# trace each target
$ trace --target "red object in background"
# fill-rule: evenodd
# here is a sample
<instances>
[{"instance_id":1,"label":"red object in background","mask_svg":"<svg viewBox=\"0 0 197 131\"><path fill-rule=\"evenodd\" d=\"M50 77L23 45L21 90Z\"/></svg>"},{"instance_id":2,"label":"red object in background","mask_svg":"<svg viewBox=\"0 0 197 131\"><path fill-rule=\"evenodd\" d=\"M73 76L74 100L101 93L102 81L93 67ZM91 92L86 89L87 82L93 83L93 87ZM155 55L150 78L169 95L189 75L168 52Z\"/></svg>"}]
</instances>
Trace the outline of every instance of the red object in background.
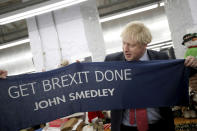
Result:
<instances>
[{"instance_id":1,"label":"red object in background","mask_svg":"<svg viewBox=\"0 0 197 131\"><path fill-rule=\"evenodd\" d=\"M100 111L96 111L94 112L88 112L88 120L91 124L92 120L93 119L97 117L100 118L104 118L104 116L102 112Z\"/></svg>"},{"instance_id":2,"label":"red object in background","mask_svg":"<svg viewBox=\"0 0 197 131\"><path fill-rule=\"evenodd\" d=\"M63 118L65 119L59 119L49 122L49 127L61 127L62 124L69 120L68 118Z\"/></svg>"}]
</instances>

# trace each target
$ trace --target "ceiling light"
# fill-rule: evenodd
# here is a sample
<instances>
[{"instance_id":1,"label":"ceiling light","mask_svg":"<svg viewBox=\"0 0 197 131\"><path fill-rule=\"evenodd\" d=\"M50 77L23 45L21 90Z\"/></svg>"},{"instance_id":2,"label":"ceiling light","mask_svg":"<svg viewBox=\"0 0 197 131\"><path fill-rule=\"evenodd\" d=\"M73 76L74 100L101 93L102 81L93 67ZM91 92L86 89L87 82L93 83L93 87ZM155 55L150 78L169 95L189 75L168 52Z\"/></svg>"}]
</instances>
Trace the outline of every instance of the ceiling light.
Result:
<instances>
[{"instance_id":1,"label":"ceiling light","mask_svg":"<svg viewBox=\"0 0 197 131\"><path fill-rule=\"evenodd\" d=\"M148 46L159 45L157 44L166 43L172 43L172 40L170 39L166 40L165 41L163 40L157 41L153 43L152 42L148 44Z\"/></svg>"},{"instance_id":2,"label":"ceiling light","mask_svg":"<svg viewBox=\"0 0 197 131\"><path fill-rule=\"evenodd\" d=\"M29 7L6 14L1 15L0 18L0 25L6 24L9 23L20 20L32 17L38 15L42 14L56 10L73 5L83 2L88 1L86 0L58 0L60 1L56 0L51 0L51 1L43 3L42 3L39 5L37 5Z\"/></svg>"},{"instance_id":3,"label":"ceiling light","mask_svg":"<svg viewBox=\"0 0 197 131\"><path fill-rule=\"evenodd\" d=\"M148 46L147 49L152 49L153 48L160 47L168 45L172 45L172 43L162 43L164 44L159 44L151 46Z\"/></svg>"},{"instance_id":4,"label":"ceiling light","mask_svg":"<svg viewBox=\"0 0 197 131\"><path fill-rule=\"evenodd\" d=\"M173 45L170 45L161 47L163 49L170 48L171 47L175 48L174 47Z\"/></svg>"},{"instance_id":5,"label":"ceiling light","mask_svg":"<svg viewBox=\"0 0 197 131\"><path fill-rule=\"evenodd\" d=\"M15 46L19 45L30 42L30 39L28 38L24 38L26 39L22 39L12 42L10 42L0 45L0 49L3 49Z\"/></svg>"},{"instance_id":6,"label":"ceiling light","mask_svg":"<svg viewBox=\"0 0 197 131\"><path fill-rule=\"evenodd\" d=\"M127 16L138 13L149 10L153 9L158 7L158 4L154 4L149 6L148 6L136 9L132 10L130 10L123 12L113 15L104 17L100 19L101 24L103 22L104 22L116 19Z\"/></svg>"}]
</instances>

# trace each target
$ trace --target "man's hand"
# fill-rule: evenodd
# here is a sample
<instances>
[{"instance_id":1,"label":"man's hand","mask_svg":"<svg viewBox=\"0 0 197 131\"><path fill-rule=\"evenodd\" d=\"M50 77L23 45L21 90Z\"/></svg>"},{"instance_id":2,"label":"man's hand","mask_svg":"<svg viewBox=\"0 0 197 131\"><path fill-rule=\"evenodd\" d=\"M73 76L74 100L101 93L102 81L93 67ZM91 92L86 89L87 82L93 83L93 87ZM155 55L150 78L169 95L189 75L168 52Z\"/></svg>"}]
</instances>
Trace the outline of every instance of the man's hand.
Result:
<instances>
[{"instance_id":1,"label":"man's hand","mask_svg":"<svg viewBox=\"0 0 197 131\"><path fill-rule=\"evenodd\" d=\"M0 78L2 79L6 79L8 72L4 70L0 70Z\"/></svg>"},{"instance_id":2,"label":"man's hand","mask_svg":"<svg viewBox=\"0 0 197 131\"><path fill-rule=\"evenodd\" d=\"M186 67L190 67L197 68L197 59L193 56L188 56L185 60L184 66L185 65Z\"/></svg>"}]
</instances>

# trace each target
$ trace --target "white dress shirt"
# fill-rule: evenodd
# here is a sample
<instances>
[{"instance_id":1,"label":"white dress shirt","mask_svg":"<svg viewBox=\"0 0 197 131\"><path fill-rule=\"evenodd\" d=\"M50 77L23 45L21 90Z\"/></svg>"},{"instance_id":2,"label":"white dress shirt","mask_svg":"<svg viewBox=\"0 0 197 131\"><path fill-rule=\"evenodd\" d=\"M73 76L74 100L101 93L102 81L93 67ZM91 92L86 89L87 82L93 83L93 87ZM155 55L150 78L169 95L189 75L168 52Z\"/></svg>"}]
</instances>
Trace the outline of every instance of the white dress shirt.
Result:
<instances>
[{"instance_id":1,"label":"white dress shirt","mask_svg":"<svg viewBox=\"0 0 197 131\"><path fill-rule=\"evenodd\" d=\"M157 108L147 108L147 114L148 122L149 124L153 124L160 120L161 119L161 115L159 113L159 109ZM131 125L130 122L130 118L129 113L130 115L130 109L126 109L124 112L123 116L123 120L122 123L127 126L137 126L136 123L136 122L135 120L135 124ZM146 51L142 57L141 56L140 61L145 61L150 60L148 56L147 51ZM135 119L136 117L136 112L135 114Z\"/></svg>"}]
</instances>

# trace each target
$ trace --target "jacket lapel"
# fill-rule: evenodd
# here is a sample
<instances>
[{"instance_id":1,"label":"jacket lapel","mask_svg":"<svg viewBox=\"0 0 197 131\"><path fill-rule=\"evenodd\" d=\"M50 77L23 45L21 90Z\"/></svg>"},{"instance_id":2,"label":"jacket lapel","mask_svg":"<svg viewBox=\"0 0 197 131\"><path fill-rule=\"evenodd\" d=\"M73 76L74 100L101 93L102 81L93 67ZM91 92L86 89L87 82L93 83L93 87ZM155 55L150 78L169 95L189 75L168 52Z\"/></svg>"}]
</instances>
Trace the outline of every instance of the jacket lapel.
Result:
<instances>
[{"instance_id":1,"label":"jacket lapel","mask_svg":"<svg viewBox=\"0 0 197 131\"><path fill-rule=\"evenodd\" d=\"M120 61L126 61L124 55L124 53L122 51L121 54L119 58Z\"/></svg>"},{"instance_id":2,"label":"jacket lapel","mask_svg":"<svg viewBox=\"0 0 197 131\"><path fill-rule=\"evenodd\" d=\"M147 54L148 54L150 60L156 60L157 58L155 54L154 55L153 51L149 50L147 50Z\"/></svg>"}]
</instances>

